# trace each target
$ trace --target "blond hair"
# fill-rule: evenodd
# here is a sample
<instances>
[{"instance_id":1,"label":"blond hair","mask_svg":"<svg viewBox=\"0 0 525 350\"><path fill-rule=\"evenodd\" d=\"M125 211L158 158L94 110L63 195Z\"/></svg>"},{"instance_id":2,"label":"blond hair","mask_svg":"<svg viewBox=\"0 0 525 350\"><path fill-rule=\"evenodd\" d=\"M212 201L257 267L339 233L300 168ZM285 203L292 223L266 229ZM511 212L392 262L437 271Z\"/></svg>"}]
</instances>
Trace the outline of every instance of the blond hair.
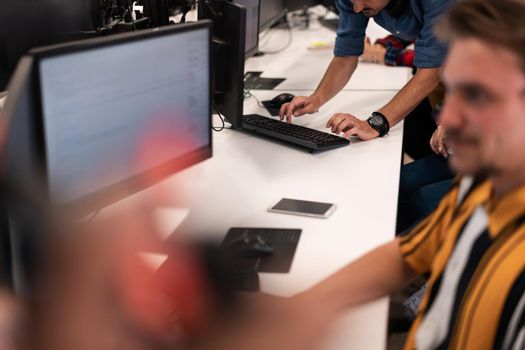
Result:
<instances>
[{"instance_id":1,"label":"blond hair","mask_svg":"<svg viewBox=\"0 0 525 350\"><path fill-rule=\"evenodd\" d=\"M523 72L525 72L525 0L466 0L459 1L436 23L435 30L436 34L442 41L452 41L457 38L473 37L507 49L514 53L518 56L520 65Z\"/></svg>"}]
</instances>

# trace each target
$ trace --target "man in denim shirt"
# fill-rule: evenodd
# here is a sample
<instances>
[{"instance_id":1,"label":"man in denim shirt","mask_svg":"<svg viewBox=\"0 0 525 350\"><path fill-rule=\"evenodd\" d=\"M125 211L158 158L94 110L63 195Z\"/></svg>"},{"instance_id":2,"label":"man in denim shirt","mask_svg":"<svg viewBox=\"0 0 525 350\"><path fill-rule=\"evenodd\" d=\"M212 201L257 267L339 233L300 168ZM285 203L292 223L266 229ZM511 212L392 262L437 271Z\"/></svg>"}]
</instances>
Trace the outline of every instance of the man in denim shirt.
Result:
<instances>
[{"instance_id":1,"label":"man in denim shirt","mask_svg":"<svg viewBox=\"0 0 525 350\"><path fill-rule=\"evenodd\" d=\"M335 0L340 13L340 24L336 40L333 58L320 84L311 96L297 96L289 103L282 106L279 115L290 123L293 117L317 112L320 107L338 93L348 82L357 66L359 57L363 53L365 32L369 19L373 17L375 22L402 39L415 41L415 51L414 64L417 68L416 74L395 96L390 102L373 113L367 120L363 121L348 113L337 113L328 120L326 126L337 134L343 132L345 137L356 136L366 141L387 134L390 127L400 121L418 105L439 83L439 71L447 52L447 45L438 41L432 31L433 24L453 4L455 0Z\"/></svg>"}]
</instances>

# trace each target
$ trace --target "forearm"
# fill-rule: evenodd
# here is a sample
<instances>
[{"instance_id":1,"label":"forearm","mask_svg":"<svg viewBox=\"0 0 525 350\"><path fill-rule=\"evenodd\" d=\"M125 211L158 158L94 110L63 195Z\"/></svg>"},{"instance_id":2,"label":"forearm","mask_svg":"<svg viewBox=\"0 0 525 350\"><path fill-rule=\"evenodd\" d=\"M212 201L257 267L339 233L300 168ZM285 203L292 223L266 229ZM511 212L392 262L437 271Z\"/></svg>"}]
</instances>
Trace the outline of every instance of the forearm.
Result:
<instances>
[{"instance_id":1,"label":"forearm","mask_svg":"<svg viewBox=\"0 0 525 350\"><path fill-rule=\"evenodd\" d=\"M423 69L419 69L414 76L394 97L391 101L378 111L386 116L391 126L395 125L409 113L426 97L432 92L439 83L439 68L427 68Z\"/></svg>"},{"instance_id":2,"label":"forearm","mask_svg":"<svg viewBox=\"0 0 525 350\"><path fill-rule=\"evenodd\" d=\"M401 254L397 239L375 249L342 269L303 294L308 298L312 298L314 301L321 300L326 303L331 303L331 307L339 309L348 307L370 301L390 294L403 288L415 275L413 271L404 261Z\"/></svg>"},{"instance_id":3,"label":"forearm","mask_svg":"<svg viewBox=\"0 0 525 350\"><path fill-rule=\"evenodd\" d=\"M346 85L356 68L358 63L358 56L351 56L343 57L335 56L332 60L327 69L323 78L313 95L318 101L320 106L328 101L338 93Z\"/></svg>"}]
</instances>

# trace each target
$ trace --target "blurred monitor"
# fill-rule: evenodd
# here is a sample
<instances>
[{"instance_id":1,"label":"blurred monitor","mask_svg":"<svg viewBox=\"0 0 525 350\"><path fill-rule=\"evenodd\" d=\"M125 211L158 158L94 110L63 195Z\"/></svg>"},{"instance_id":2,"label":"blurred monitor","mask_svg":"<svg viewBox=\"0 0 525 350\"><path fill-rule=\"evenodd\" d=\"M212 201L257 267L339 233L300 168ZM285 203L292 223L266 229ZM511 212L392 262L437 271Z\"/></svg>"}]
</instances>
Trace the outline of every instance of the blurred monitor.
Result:
<instances>
[{"instance_id":1,"label":"blurred monitor","mask_svg":"<svg viewBox=\"0 0 525 350\"><path fill-rule=\"evenodd\" d=\"M201 22L88 40L69 45L63 45L32 51L36 80L36 112L43 153L47 189L52 204L59 206L72 206L81 205L83 210L95 209L120 199L155 183L181 169L211 156L210 66L211 22Z\"/></svg>"},{"instance_id":2,"label":"blurred monitor","mask_svg":"<svg viewBox=\"0 0 525 350\"><path fill-rule=\"evenodd\" d=\"M250 57L258 52L259 30L260 0L235 0L234 2L246 7L246 33L245 46L246 58Z\"/></svg>"},{"instance_id":3,"label":"blurred monitor","mask_svg":"<svg viewBox=\"0 0 525 350\"><path fill-rule=\"evenodd\" d=\"M278 21L285 16L286 12L284 0L260 0L260 18L259 25L260 31L262 31L269 28Z\"/></svg>"}]
</instances>

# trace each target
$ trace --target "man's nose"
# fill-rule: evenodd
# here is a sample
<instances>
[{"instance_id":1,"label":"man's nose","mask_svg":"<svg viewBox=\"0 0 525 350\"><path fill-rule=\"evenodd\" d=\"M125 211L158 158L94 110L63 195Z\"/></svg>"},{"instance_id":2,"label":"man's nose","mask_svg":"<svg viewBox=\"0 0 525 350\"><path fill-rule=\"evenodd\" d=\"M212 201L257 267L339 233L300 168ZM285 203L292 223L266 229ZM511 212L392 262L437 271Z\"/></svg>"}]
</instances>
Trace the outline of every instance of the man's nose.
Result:
<instances>
[{"instance_id":1,"label":"man's nose","mask_svg":"<svg viewBox=\"0 0 525 350\"><path fill-rule=\"evenodd\" d=\"M358 13L362 11L364 8L365 7L362 1L358 0L351 0L351 1L353 5L354 12Z\"/></svg>"},{"instance_id":2,"label":"man's nose","mask_svg":"<svg viewBox=\"0 0 525 350\"><path fill-rule=\"evenodd\" d=\"M438 123L446 129L454 129L461 125L461 109L460 102L457 97L452 94L446 98L442 107L439 113Z\"/></svg>"}]
</instances>

